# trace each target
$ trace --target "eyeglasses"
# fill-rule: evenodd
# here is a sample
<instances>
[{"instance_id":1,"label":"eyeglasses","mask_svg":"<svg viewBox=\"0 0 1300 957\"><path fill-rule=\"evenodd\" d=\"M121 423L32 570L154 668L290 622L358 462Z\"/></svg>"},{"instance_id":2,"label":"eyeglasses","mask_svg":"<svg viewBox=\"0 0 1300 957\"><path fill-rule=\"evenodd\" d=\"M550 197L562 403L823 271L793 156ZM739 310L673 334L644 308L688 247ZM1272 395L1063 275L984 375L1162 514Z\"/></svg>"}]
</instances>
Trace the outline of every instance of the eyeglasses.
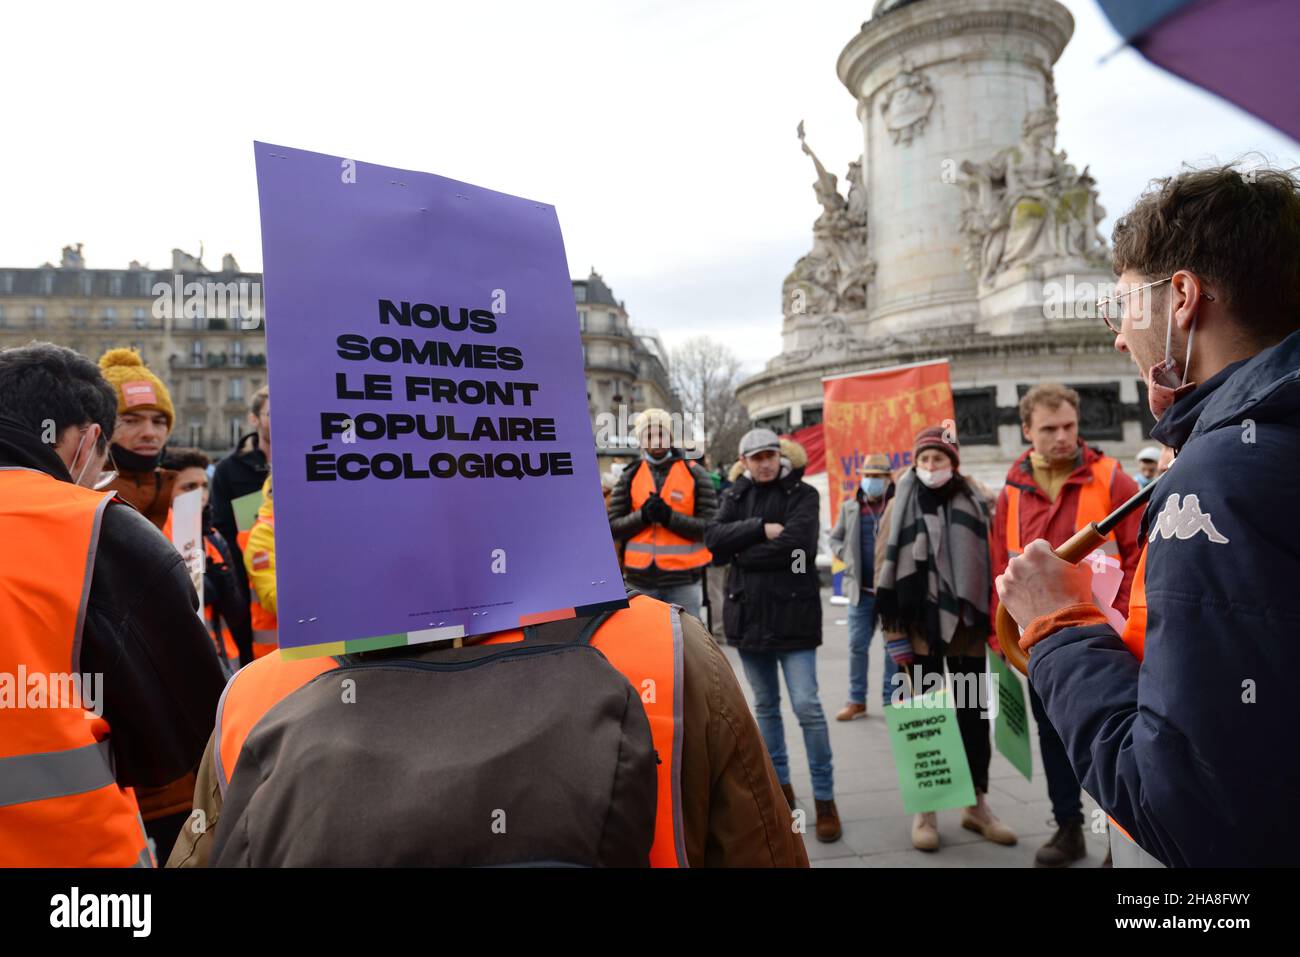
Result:
<instances>
[{"instance_id":1,"label":"eyeglasses","mask_svg":"<svg viewBox=\"0 0 1300 957\"><path fill-rule=\"evenodd\" d=\"M1096 304L1098 314L1111 332L1116 335L1121 333L1127 297L1137 292L1150 289L1172 281L1173 276L1130 289L1112 296L1099 299ZM1200 296L1208 301L1215 301L1215 297L1210 293L1202 291Z\"/></svg>"}]
</instances>

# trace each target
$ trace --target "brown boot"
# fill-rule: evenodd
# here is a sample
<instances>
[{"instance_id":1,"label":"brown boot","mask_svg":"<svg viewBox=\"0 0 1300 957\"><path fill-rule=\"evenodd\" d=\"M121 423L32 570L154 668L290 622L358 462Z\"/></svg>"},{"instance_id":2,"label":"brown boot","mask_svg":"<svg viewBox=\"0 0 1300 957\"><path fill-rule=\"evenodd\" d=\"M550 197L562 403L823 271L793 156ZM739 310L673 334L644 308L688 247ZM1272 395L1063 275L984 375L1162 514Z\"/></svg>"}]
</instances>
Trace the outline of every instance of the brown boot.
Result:
<instances>
[{"instance_id":1,"label":"brown boot","mask_svg":"<svg viewBox=\"0 0 1300 957\"><path fill-rule=\"evenodd\" d=\"M1052 837L1035 854L1035 866L1053 868L1065 867L1086 856L1086 844L1083 832L1082 819L1058 826Z\"/></svg>"},{"instance_id":2,"label":"brown boot","mask_svg":"<svg viewBox=\"0 0 1300 957\"><path fill-rule=\"evenodd\" d=\"M781 789L792 812L796 806L796 800L792 785L789 783L781 784Z\"/></svg>"},{"instance_id":3,"label":"brown boot","mask_svg":"<svg viewBox=\"0 0 1300 957\"><path fill-rule=\"evenodd\" d=\"M816 818L815 830L818 840L825 843L838 841L842 834L842 829L834 799L830 800L815 800Z\"/></svg>"},{"instance_id":4,"label":"brown boot","mask_svg":"<svg viewBox=\"0 0 1300 957\"><path fill-rule=\"evenodd\" d=\"M868 714L866 704L848 703L836 714L836 720L841 721L848 721L860 717L864 717Z\"/></svg>"}]
</instances>

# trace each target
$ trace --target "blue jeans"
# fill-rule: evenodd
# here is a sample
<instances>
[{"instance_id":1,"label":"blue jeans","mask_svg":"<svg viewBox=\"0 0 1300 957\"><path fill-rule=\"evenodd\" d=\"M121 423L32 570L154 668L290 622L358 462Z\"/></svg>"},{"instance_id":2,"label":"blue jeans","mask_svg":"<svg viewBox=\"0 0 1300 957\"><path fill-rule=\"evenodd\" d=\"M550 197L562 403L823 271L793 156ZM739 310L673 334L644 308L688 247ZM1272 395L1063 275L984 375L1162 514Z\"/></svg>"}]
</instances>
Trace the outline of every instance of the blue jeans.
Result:
<instances>
[{"instance_id":1,"label":"blue jeans","mask_svg":"<svg viewBox=\"0 0 1300 957\"><path fill-rule=\"evenodd\" d=\"M862 593L858 604L848 606L850 672L848 701L857 704L866 704L866 691L868 679L868 654L876 623L875 598L873 594ZM889 705L892 688L891 681L893 676L900 668L887 653L884 658L882 689L882 704Z\"/></svg>"},{"instance_id":2,"label":"blue jeans","mask_svg":"<svg viewBox=\"0 0 1300 957\"><path fill-rule=\"evenodd\" d=\"M642 593L667 603L680 605L686 613L701 619L702 605L702 583L697 581L689 584L653 589L638 588Z\"/></svg>"},{"instance_id":3,"label":"blue jeans","mask_svg":"<svg viewBox=\"0 0 1300 957\"><path fill-rule=\"evenodd\" d=\"M746 676L755 697L754 714L780 783L789 784L790 776L780 706L780 688L778 664L783 668L792 706L803 732L815 800L830 800L834 797L832 755L827 723L818 695L815 648L789 652L739 652Z\"/></svg>"}]
</instances>

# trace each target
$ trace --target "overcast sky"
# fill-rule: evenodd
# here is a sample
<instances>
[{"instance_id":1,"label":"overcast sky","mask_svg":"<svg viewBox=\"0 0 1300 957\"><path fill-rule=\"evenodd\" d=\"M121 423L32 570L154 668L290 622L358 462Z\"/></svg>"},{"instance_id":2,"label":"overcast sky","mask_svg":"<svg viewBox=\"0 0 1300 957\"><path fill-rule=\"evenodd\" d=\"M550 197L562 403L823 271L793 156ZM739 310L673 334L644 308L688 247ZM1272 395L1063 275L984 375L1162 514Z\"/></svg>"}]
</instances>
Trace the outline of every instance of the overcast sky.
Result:
<instances>
[{"instance_id":1,"label":"overcast sky","mask_svg":"<svg viewBox=\"0 0 1300 957\"><path fill-rule=\"evenodd\" d=\"M62 245L83 242L88 267L123 268L132 258L166 269L173 245L196 253L202 239L208 265L231 251L245 270L262 268L252 145L254 139L444 175L554 204L558 208L573 277L599 269L638 325L657 329L670 346L702 331L725 341L755 369L780 349L780 282L811 241L814 173L794 134L800 118L821 160L838 175L863 149L854 101L835 75L835 59L869 14L872 0L716 0L587 2L479 0L473 4L351 3L5 3L0 24L9 41L0 71L6 102L0 184L0 266L34 266L57 259ZM1151 178L1180 166L1257 150L1274 162L1300 166L1300 146L1261 121L1151 66L1128 49L1099 64L1120 42L1092 0L1064 0L1077 21L1074 37L1057 65L1059 144L1077 165L1090 164L1109 215L1103 234Z\"/></svg>"}]
</instances>

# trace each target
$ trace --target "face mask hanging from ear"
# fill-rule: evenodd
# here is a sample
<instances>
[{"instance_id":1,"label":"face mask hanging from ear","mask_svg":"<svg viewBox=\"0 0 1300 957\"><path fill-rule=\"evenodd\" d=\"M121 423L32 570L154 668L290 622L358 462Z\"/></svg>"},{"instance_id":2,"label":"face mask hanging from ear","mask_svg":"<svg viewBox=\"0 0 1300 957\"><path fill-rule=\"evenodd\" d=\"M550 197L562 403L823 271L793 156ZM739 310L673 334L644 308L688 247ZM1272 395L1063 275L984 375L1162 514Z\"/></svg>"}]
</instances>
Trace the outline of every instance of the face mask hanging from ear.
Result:
<instances>
[{"instance_id":1,"label":"face mask hanging from ear","mask_svg":"<svg viewBox=\"0 0 1300 957\"><path fill-rule=\"evenodd\" d=\"M88 453L87 457L74 481L75 485L81 486L87 470L94 456ZM89 428L87 431L82 433L76 450L73 457L72 462L75 462L82 450L86 437L89 433Z\"/></svg>"},{"instance_id":2,"label":"face mask hanging from ear","mask_svg":"<svg viewBox=\"0 0 1300 957\"><path fill-rule=\"evenodd\" d=\"M1170 356L1173 322L1173 289L1168 292L1169 308L1164 359L1150 368L1148 372L1148 404L1153 416L1158 420L1175 402L1195 389L1197 383L1185 381L1189 365L1192 344L1197 317L1193 317L1189 331L1187 347L1182 372L1178 372L1177 365Z\"/></svg>"}]
</instances>

